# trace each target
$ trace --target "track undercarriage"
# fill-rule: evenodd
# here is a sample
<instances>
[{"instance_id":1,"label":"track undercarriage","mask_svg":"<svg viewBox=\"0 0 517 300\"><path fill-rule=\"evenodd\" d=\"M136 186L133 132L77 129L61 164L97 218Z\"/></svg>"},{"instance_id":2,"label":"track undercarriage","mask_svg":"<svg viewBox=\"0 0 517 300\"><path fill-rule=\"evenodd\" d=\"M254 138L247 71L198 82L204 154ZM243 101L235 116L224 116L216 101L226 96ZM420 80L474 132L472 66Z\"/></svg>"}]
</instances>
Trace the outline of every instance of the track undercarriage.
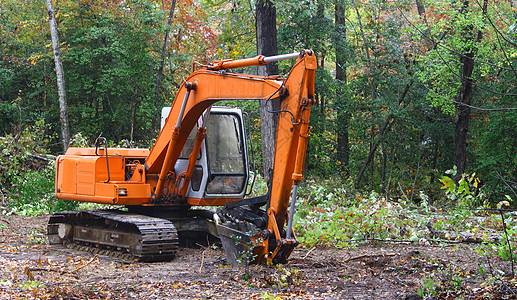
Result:
<instances>
[{"instance_id":1,"label":"track undercarriage","mask_svg":"<svg viewBox=\"0 0 517 300\"><path fill-rule=\"evenodd\" d=\"M47 233L50 244L62 244L70 248L104 254L124 260L132 260L150 262L172 260L175 256L179 242L177 229L171 221L159 218L116 210L99 210L95 211L67 212L57 213L51 216L48 224Z\"/></svg>"},{"instance_id":2,"label":"track undercarriage","mask_svg":"<svg viewBox=\"0 0 517 300\"><path fill-rule=\"evenodd\" d=\"M61 212L53 214L48 221L47 234L50 245L61 245L72 249L109 256L125 261L138 261L147 262L168 261L174 258L179 245L191 247L221 243L227 255L228 263L234 266L251 262L252 258L243 256L249 256L251 243L250 237L258 235L264 228L264 219L255 215L256 211L228 205L218 211L214 220L215 211L177 208L164 206L128 206L128 211L114 210L88 210L77 212ZM248 201L241 204L250 204Z\"/></svg>"},{"instance_id":3,"label":"track undercarriage","mask_svg":"<svg viewBox=\"0 0 517 300\"><path fill-rule=\"evenodd\" d=\"M57 213L51 216L48 224L47 233L50 244L62 244L69 248L111 256L126 261L135 261L152 262L172 260L179 245L188 247L207 246L216 243L222 244L228 263L234 267L255 263L285 263L292 249L298 245L297 239L286 240L286 230L279 231L280 239L267 228L268 218L263 208L267 203L268 193L266 195L229 202L215 211L211 210L190 209L189 207L173 206L126 206L127 211L115 210L103 210ZM279 253L268 261L264 253Z\"/></svg>"}]
</instances>

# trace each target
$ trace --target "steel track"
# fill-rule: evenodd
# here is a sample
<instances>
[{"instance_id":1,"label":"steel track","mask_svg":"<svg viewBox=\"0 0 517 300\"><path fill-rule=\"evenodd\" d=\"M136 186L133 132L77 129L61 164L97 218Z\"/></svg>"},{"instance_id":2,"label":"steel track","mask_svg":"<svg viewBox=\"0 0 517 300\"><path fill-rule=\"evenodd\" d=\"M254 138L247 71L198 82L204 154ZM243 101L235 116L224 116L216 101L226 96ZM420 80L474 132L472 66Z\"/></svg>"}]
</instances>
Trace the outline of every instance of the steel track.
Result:
<instances>
[{"instance_id":1,"label":"steel track","mask_svg":"<svg viewBox=\"0 0 517 300\"><path fill-rule=\"evenodd\" d=\"M174 259L179 243L177 231L173 223L168 220L116 210L99 210L95 211L63 212L53 214L50 218L47 229L47 233L50 244L62 244L69 248L105 255L126 261L143 261L147 262L166 261Z\"/></svg>"}]
</instances>

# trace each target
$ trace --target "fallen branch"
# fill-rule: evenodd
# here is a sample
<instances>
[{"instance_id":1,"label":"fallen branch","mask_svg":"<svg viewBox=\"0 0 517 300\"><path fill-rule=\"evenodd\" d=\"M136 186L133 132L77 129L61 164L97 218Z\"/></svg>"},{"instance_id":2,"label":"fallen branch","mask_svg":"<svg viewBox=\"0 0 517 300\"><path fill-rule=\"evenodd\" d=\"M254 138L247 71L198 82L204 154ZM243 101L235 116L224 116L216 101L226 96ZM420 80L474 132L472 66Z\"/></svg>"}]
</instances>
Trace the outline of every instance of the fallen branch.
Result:
<instances>
[{"instance_id":1,"label":"fallen branch","mask_svg":"<svg viewBox=\"0 0 517 300\"><path fill-rule=\"evenodd\" d=\"M75 270L70 273L74 273L87 266L91 264L94 260L98 258L98 254L96 254L92 259L85 264L76 268Z\"/></svg>"},{"instance_id":2,"label":"fallen branch","mask_svg":"<svg viewBox=\"0 0 517 300\"><path fill-rule=\"evenodd\" d=\"M501 239L501 235L491 234L484 234L464 232L457 233L452 231L442 231L436 230L433 226L432 222L428 222L426 226L429 230L431 232L431 236L437 238L450 241L454 241L464 243L482 243L487 242L498 243Z\"/></svg>"},{"instance_id":3,"label":"fallen branch","mask_svg":"<svg viewBox=\"0 0 517 300\"><path fill-rule=\"evenodd\" d=\"M28 155L30 156L30 158L35 162L39 161L43 163L48 164L55 161L56 157L57 156L52 155L48 155L36 154L32 153Z\"/></svg>"},{"instance_id":4,"label":"fallen branch","mask_svg":"<svg viewBox=\"0 0 517 300\"><path fill-rule=\"evenodd\" d=\"M65 271L60 269L56 269L40 267L32 267L30 268L26 269L32 272L36 271L40 271L53 272L64 274L62 273L69 273Z\"/></svg>"},{"instance_id":5,"label":"fallen branch","mask_svg":"<svg viewBox=\"0 0 517 300\"><path fill-rule=\"evenodd\" d=\"M201 273L204 262L204 254L206 250L205 248L202 252L202 257L201 264L199 268L198 273Z\"/></svg>"},{"instance_id":6,"label":"fallen branch","mask_svg":"<svg viewBox=\"0 0 517 300\"><path fill-rule=\"evenodd\" d=\"M411 240L402 240L388 239L370 238L365 238L364 240L368 241L372 241L387 242L394 243L411 244L415 242Z\"/></svg>"},{"instance_id":7,"label":"fallen branch","mask_svg":"<svg viewBox=\"0 0 517 300\"><path fill-rule=\"evenodd\" d=\"M201 273L204 262L204 258L205 252L206 251L210 249L210 244L208 247L200 244L198 243L195 244L202 248L203 248L202 254L202 258L200 267L199 268L198 273Z\"/></svg>"},{"instance_id":8,"label":"fallen branch","mask_svg":"<svg viewBox=\"0 0 517 300\"><path fill-rule=\"evenodd\" d=\"M50 272L55 272L60 274L61 275L68 274L77 279L79 279L79 276L78 276L72 272L67 271L62 269L46 268L40 267L30 267L32 268L27 267L25 270L26 275L27 274L31 274L31 272L39 271Z\"/></svg>"},{"instance_id":9,"label":"fallen branch","mask_svg":"<svg viewBox=\"0 0 517 300\"><path fill-rule=\"evenodd\" d=\"M384 257L389 257L399 255L396 253L390 253L386 254L374 254L368 255L368 254L356 256L357 257L352 257L345 260L344 263L351 262L349 261L357 260L365 258L369 258Z\"/></svg>"},{"instance_id":10,"label":"fallen branch","mask_svg":"<svg viewBox=\"0 0 517 300\"><path fill-rule=\"evenodd\" d=\"M402 195L405 199L407 202L407 203L411 203L410 201L404 192L399 182L398 185L398 186L400 190Z\"/></svg>"},{"instance_id":11,"label":"fallen branch","mask_svg":"<svg viewBox=\"0 0 517 300\"><path fill-rule=\"evenodd\" d=\"M311 252L317 248L315 247L313 247L313 248L309 250L303 258L304 259L306 259Z\"/></svg>"}]
</instances>

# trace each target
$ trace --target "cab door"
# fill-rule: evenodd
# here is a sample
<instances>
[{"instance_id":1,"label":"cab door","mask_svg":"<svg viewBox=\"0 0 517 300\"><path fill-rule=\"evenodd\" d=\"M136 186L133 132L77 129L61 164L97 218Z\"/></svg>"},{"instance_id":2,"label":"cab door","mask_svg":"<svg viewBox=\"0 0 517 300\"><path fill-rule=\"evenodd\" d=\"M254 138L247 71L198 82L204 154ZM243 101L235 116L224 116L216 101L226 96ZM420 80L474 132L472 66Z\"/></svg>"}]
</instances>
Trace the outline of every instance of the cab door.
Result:
<instances>
[{"instance_id":1,"label":"cab door","mask_svg":"<svg viewBox=\"0 0 517 300\"><path fill-rule=\"evenodd\" d=\"M207 185L205 191L205 197L209 198L214 197L227 197L231 195L236 198L243 198L246 190L248 179L248 161L246 141L242 113L241 109L220 109L218 108L213 110L208 120L207 129L206 143L208 163L208 176Z\"/></svg>"},{"instance_id":2,"label":"cab door","mask_svg":"<svg viewBox=\"0 0 517 300\"><path fill-rule=\"evenodd\" d=\"M190 199L240 199L244 197L246 191L249 175L248 156L243 114L241 108L212 107L206 125L207 133L200 150L186 197ZM188 165L188 158L193 149L197 128L193 128L175 166L174 170L177 175L186 170ZM163 107L162 112L162 127L170 111L170 107ZM189 200L189 203L211 203L220 205L219 201L213 202L200 201L194 202ZM198 127L202 121L202 117L198 121Z\"/></svg>"}]
</instances>

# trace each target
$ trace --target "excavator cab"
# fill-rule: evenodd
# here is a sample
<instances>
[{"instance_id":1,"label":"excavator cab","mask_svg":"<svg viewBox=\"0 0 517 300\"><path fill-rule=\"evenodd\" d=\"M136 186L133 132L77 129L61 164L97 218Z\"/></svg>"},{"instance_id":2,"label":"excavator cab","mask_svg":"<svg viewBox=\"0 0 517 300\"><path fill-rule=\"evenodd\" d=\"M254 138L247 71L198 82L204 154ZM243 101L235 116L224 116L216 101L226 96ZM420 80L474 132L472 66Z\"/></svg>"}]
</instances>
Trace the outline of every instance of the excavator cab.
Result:
<instances>
[{"instance_id":1,"label":"excavator cab","mask_svg":"<svg viewBox=\"0 0 517 300\"><path fill-rule=\"evenodd\" d=\"M246 192L249 174L248 151L242 110L239 108L211 107L206 126L206 136L202 143L196 162L186 197L192 199L199 199L199 201L210 201L205 199L242 199ZM200 126L205 115L199 118L196 126L192 130L174 167L174 173L179 174L187 170L189 157L193 150L196 138L196 128ZM163 107L161 115L161 123L162 129L170 112L171 107Z\"/></svg>"}]
</instances>

